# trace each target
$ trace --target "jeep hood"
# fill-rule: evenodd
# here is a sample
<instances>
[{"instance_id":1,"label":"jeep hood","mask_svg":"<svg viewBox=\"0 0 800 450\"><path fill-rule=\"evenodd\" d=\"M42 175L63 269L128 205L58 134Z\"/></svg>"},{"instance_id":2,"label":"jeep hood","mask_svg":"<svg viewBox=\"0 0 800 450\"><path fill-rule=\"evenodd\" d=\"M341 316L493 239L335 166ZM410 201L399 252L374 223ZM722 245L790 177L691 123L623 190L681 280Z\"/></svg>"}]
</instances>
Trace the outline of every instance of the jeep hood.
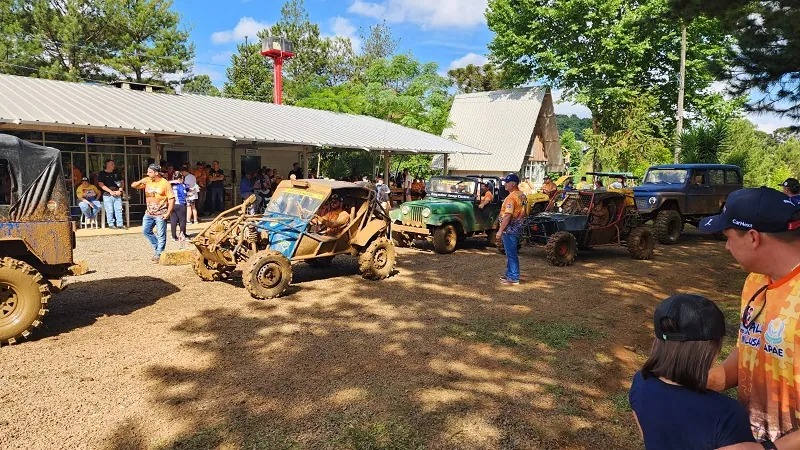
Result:
<instances>
[{"instance_id":1,"label":"jeep hood","mask_svg":"<svg viewBox=\"0 0 800 450\"><path fill-rule=\"evenodd\" d=\"M648 197L658 193L675 192L683 193L685 189L685 184L653 183L655 184L646 184L634 187L633 189L635 197Z\"/></svg>"}]
</instances>

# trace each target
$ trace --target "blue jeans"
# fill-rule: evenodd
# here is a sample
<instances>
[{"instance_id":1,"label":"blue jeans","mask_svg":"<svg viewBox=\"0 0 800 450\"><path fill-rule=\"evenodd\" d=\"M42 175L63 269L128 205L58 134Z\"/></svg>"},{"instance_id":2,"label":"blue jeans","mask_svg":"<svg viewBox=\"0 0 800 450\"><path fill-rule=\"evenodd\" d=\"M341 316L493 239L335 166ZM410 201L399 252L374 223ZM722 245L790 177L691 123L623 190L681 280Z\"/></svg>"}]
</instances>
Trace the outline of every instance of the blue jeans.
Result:
<instances>
[{"instance_id":1,"label":"blue jeans","mask_svg":"<svg viewBox=\"0 0 800 450\"><path fill-rule=\"evenodd\" d=\"M507 257L507 268L505 276L508 281L519 281L520 276L518 252L518 247L520 240L520 235L514 234L503 233L502 238L505 253Z\"/></svg>"},{"instance_id":2,"label":"blue jeans","mask_svg":"<svg viewBox=\"0 0 800 450\"><path fill-rule=\"evenodd\" d=\"M210 188L211 200L211 208L212 212L219 212L223 211L224 207L224 188L220 187L213 187Z\"/></svg>"},{"instance_id":3,"label":"blue jeans","mask_svg":"<svg viewBox=\"0 0 800 450\"><path fill-rule=\"evenodd\" d=\"M143 234L150 242L155 252L155 257L160 257L166 245L167 221L161 216L156 217L145 214L143 217ZM152 231L155 227L155 233Z\"/></svg>"},{"instance_id":4,"label":"blue jeans","mask_svg":"<svg viewBox=\"0 0 800 450\"><path fill-rule=\"evenodd\" d=\"M94 207L94 209L90 208L89 203L88 205L88 200L84 200L79 203L79 207L85 217L91 219L96 217L99 213L102 206L99 200L91 200L91 203Z\"/></svg>"},{"instance_id":5,"label":"blue jeans","mask_svg":"<svg viewBox=\"0 0 800 450\"><path fill-rule=\"evenodd\" d=\"M123 227L122 204L122 198L113 196L109 194L103 196L103 204L106 215L106 221L108 226L111 227L115 226L115 217L116 219L116 227Z\"/></svg>"}]
</instances>

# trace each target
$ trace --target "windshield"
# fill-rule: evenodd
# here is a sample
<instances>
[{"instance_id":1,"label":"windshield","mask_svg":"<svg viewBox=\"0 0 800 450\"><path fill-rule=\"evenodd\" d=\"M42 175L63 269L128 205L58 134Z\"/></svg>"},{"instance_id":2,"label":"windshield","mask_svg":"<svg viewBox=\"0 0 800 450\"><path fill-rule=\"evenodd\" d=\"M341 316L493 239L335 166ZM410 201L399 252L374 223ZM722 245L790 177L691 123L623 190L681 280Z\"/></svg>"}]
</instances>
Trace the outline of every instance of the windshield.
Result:
<instances>
[{"instance_id":1,"label":"windshield","mask_svg":"<svg viewBox=\"0 0 800 450\"><path fill-rule=\"evenodd\" d=\"M301 218L305 220L310 220L316 212L324 199L326 195L316 192L311 192L306 190L289 188L282 191L271 199L266 209L267 212L282 214Z\"/></svg>"},{"instance_id":2,"label":"windshield","mask_svg":"<svg viewBox=\"0 0 800 450\"><path fill-rule=\"evenodd\" d=\"M430 181L430 192L435 193L453 193L472 196L475 195L477 188L477 182L474 180L466 178L460 179L433 177Z\"/></svg>"},{"instance_id":3,"label":"windshield","mask_svg":"<svg viewBox=\"0 0 800 450\"><path fill-rule=\"evenodd\" d=\"M645 184L655 184L659 183L674 184L684 184L689 172L685 169L654 169L648 171L644 181Z\"/></svg>"}]
</instances>

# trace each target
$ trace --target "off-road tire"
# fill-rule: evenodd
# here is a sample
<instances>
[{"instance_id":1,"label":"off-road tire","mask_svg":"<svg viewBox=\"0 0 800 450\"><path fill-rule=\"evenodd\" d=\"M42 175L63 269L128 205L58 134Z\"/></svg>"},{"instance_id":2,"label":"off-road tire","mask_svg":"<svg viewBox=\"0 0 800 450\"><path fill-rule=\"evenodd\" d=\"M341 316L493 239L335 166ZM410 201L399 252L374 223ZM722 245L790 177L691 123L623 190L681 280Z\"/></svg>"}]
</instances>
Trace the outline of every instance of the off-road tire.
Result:
<instances>
[{"instance_id":1,"label":"off-road tire","mask_svg":"<svg viewBox=\"0 0 800 450\"><path fill-rule=\"evenodd\" d=\"M205 258L202 254L199 253L193 264L193 269L194 271L202 281L219 281L222 277L222 271L218 269L217 264L211 262Z\"/></svg>"},{"instance_id":2,"label":"off-road tire","mask_svg":"<svg viewBox=\"0 0 800 450\"><path fill-rule=\"evenodd\" d=\"M39 326L44 315L48 312L47 306L50 296L49 284L36 269L24 262L11 258L0 258L0 345L16 343L18 339L28 337L33 329Z\"/></svg>"},{"instance_id":3,"label":"off-road tire","mask_svg":"<svg viewBox=\"0 0 800 450\"><path fill-rule=\"evenodd\" d=\"M551 264L555 266L568 266L573 264L577 254L577 242L575 236L568 232L562 231L555 233L549 238L545 248L546 257Z\"/></svg>"},{"instance_id":4,"label":"off-road tire","mask_svg":"<svg viewBox=\"0 0 800 450\"><path fill-rule=\"evenodd\" d=\"M392 241L396 247L403 248L410 247L413 241L398 233L392 233Z\"/></svg>"},{"instance_id":5,"label":"off-road tire","mask_svg":"<svg viewBox=\"0 0 800 450\"><path fill-rule=\"evenodd\" d=\"M326 257L320 257L306 260L306 263L310 266L314 268L327 268L331 266L335 256L328 256Z\"/></svg>"},{"instance_id":6,"label":"off-road tire","mask_svg":"<svg viewBox=\"0 0 800 450\"><path fill-rule=\"evenodd\" d=\"M395 249L392 241L384 237L379 237L371 242L367 248L359 254L358 260L359 272L364 278L372 280L379 280L387 278L392 272L395 266Z\"/></svg>"},{"instance_id":7,"label":"off-road tire","mask_svg":"<svg viewBox=\"0 0 800 450\"><path fill-rule=\"evenodd\" d=\"M456 249L458 241L458 232L452 224L447 224L435 229L432 238L434 248L437 253L444 254L452 253Z\"/></svg>"},{"instance_id":8,"label":"off-road tire","mask_svg":"<svg viewBox=\"0 0 800 450\"><path fill-rule=\"evenodd\" d=\"M655 237L653 231L648 227L636 227L629 233L627 241L627 248L632 258L638 260L646 260L651 259L655 244Z\"/></svg>"},{"instance_id":9,"label":"off-road tire","mask_svg":"<svg viewBox=\"0 0 800 450\"><path fill-rule=\"evenodd\" d=\"M242 280L245 287L254 298L263 299L268 299L280 296L291 283L292 275L291 263L284 255L276 251L270 250L264 250L256 253L248 259L242 272Z\"/></svg>"},{"instance_id":10,"label":"off-road tire","mask_svg":"<svg viewBox=\"0 0 800 450\"><path fill-rule=\"evenodd\" d=\"M660 243L664 245L672 245L677 243L684 227L683 219L678 211L674 210L661 210L653 222L653 230L658 241Z\"/></svg>"}]
</instances>

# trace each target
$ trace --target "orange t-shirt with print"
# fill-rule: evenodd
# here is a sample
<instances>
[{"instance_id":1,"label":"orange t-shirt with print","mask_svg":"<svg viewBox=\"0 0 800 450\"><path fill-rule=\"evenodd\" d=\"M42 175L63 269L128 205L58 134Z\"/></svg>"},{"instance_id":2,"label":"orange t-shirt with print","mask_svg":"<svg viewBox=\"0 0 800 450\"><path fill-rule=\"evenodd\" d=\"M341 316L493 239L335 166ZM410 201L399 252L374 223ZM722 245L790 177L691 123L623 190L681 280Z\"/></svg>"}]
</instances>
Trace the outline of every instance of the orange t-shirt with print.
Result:
<instances>
[{"instance_id":1,"label":"orange t-shirt with print","mask_svg":"<svg viewBox=\"0 0 800 450\"><path fill-rule=\"evenodd\" d=\"M511 234L520 234L524 223L527 200L525 194L518 190L516 190L508 195L504 200L502 210L503 215L507 214L511 214L510 221L505 230L506 233Z\"/></svg>"},{"instance_id":2,"label":"orange t-shirt with print","mask_svg":"<svg viewBox=\"0 0 800 450\"><path fill-rule=\"evenodd\" d=\"M147 214L151 216L162 216L168 212L168 200L176 198L169 182L165 178L161 178L156 181L153 181L149 179L145 182L145 186L144 190L146 198L146 206Z\"/></svg>"},{"instance_id":3,"label":"orange t-shirt with print","mask_svg":"<svg viewBox=\"0 0 800 450\"><path fill-rule=\"evenodd\" d=\"M738 378L738 399L749 411L752 430L756 438L774 440L791 431L800 429L800 356L795 360L796 353L800 348L800 265L781 280L773 281L767 276L753 273L748 276L742 292L742 312L748 327L741 325L737 345L739 351ZM748 305L751 298L755 299Z\"/></svg>"}]
</instances>

